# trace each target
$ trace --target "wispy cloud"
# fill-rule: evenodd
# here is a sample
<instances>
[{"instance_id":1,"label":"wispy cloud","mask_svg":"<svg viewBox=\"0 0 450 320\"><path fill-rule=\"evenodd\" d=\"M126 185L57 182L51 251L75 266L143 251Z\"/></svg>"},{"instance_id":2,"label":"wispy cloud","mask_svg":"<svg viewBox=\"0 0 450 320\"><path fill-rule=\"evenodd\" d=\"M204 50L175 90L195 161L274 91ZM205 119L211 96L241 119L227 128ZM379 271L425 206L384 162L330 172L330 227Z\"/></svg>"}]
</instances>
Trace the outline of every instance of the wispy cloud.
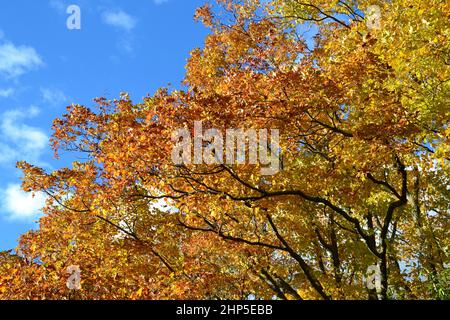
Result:
<instances>
[{"instance_id":1,"label":"wispy cloud","mask_svg":"<svg viewBox=\"0 0 450 320\"><path fill-rule=\"evenodd\" d=\"M121 10L117 11L107 11L102 14L102 19L105 24L127 31L131 31L136 25L137 23L137 19L132 16Z\"/></svg>"},{"instance_id":2,"label":"wispy cloud","mask_svg":"<svg viewBox=\"0 0 450 320\"><path fill-rule=\"evenodd\" d=\"M4 75L8 78L15 78L31 70L36 69L42 66L43 62L38 54L34 48L29 46L17 46L10 42L6 42L0 45L0 75Z\"/></svg>"},{"instance_id":3,"label":"wispy cloud","mask_svg":"<svg viewBox=\"0 0 450 320\"><path fill-rule=\"evenodd\" d=\"M134 35L131 31L136 27L138 20L134 17L127 13L121 10L107 10L102 12L102 21L106 24L115 28L121 32L118 39L116 44L119 51L120 52L127 55L133 55L134 51L135 43Z\"/></svg>"},{"instance_id":4,"label":"wispy cloud","mask_svg":"<svg viewBox=\"0 0 450 320\"><path fill-rule=\"evenodd\" d=\"M60 106L67 102L68 100L67 96L61 90L52 88L42 88L40 89L42 97L42 98L44 102L53 106Z\"/></svg>"},{"instance_id":5,"label":"wispy cloud","mask_svg":"<svg viewBox=\"0 0 450 320\"><path fill-rule=\"evenodd\" d=\"M9 88L5 89L0 89L0 97L3 98L8 98L14 94L15 90L12 88Z\"/></svg>"},{"instance_id":6,"label":"wispy cloud","mask_svg":"<svg viewBox=\"0 0 450 320\"><path fill-rule=\"evenodd\" d=\"M21 188L19 184L9 184L4 190L0 190L0 206L7 219L32 222L40 216L40 210L44 207L46 199L45 195L42 193L33 194L24 192Z\"/></svg>"},{"instance_id":7,"label":"wispy cloud","mask_svg":"<svg viewBox=\"0 0 450 320\"><path fill-rule=\"evenodd\" d=\"M64 12L68 6L66 2L65 4L65 1L59 0L50 0L49 3L50 7L51 7L55 9L60 12Z\"/></svg>"},{"instance_id":8,"label":"wispy cloud","mask_svg":"<svg viewBox=\"0 0 450 320\"><path fill-rule=\"evenodd\" d=\"M153 1L156 5L160 5L168 2L170 0L153 0Z\"/></svg>"},{"instance_id":9,"label":"wispy cloud","mask_svg":"<svg viewBox=\"0 0 450 320\"><path fill-rule=\"evenodd\" d=\"M128 55L133 55L135 48L135 43L134 39L132 35L124 35L120 36L117 42L117 47L121 53L124 53Z\"/></svg>"},{"instance_id":10,"label":"wispy cloud","mask_svg":"<svg viewBox=\"0 0 450 320\"><path fill-rule=\"evenodd\" d=\"M45 133L38 128L27 125L23 122L38 115L40 111L38 107L32 106L23 110L10 110L0 114L0 168L4 167L5 169L13 167L15 162L19 160L26 160L35 163L41 163L40 159L47 148L49 138ZM45 201L45 196L39 192L34 196L21 190L20 185L16 184L9 184L4 189L0 189L0 212L8 219L32 222L39 216L40 210L44 205Z\"/></svg>"},{"instance_id":11,"label":"wispy cloud","mask_svg":"<svg viewBox=\"0 0 450 320\"><path fill-rule=\"evenodd\" d=\"M25 119L34 117L38 115L40 111L38 107L32 106L25 110L9 110L0 115L0 166L10 167L13 166L16 161L25 160L40 163L40 158L47 148L49 139L47 135L40 129L23 123Z\"/></svg>"}]
</instances>

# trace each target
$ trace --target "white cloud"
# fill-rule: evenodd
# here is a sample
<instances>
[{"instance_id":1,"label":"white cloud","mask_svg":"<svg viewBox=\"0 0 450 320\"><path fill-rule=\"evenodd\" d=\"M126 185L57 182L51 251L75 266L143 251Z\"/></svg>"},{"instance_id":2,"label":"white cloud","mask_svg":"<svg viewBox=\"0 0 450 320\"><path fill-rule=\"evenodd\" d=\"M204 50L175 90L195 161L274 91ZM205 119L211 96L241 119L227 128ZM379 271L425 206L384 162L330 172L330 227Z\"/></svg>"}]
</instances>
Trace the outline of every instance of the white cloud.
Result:
<instances>
[{"instance_id":1,"label":"white cloud","mask_svg":"<svg viewBox=\"0 0 450 320\"><path fill-rule=\"evenodd\" d=\"M123 11L119 10L120 11L107 11L102 14L102 16L103 22L111 26L116 27L122 29L126 31L130 31L136 26L137 22L136 18L135 18Z\"/></svg>"},{"instance_id":2,"label":"white cloud","mask_svg":"<svg viewBox=\"0 0 450 320\"><path fill-rule=\"evenodd\" d=\"M43 62L38 54L34 48L27 46L15 46L12 42L7 42L0 45L0 74L2 74L9 78L14 78L19 76L29 71L37 68L43 65Z\"/></svg>"},{"instance_id":3,"label":"white cloud","mask_svg":"<svg viewBox=\"0 0 450 320\"><path fill-rule=\"evenodd\" d=\"M116 44L119 51L120 52L127 55L133 55L134 52L135 40L133 35L130 31L135 28L138 22L136 18L121 10L110 11L112 10L107 10L102 12L102 19L105 24L112 26L122 31L122 33L120 34Z\"/></svg>"},{"instance_id":4,"label":"white cloud","mask_svg":"<svg viewBox=\"0 0 450 320\"><path fill-rule=\"evenodd\" d=\"M43 101L51 105L52 105L58 106L64 104L68 100L66 96L61 90L57 89L46 88L42 88L40 89Z\"/></svg>"},{"instance_id":5,"label":"white cloud","mask_svg":"<svg viewBox=\"0 0 450 320\"><path fill-rule=\"evenodd\" d=\"M18 184L12 184L8 185L6 189L0 191L1 199L1 210L5 213L7 218L13 220L32 221L39 217L41 213L40 210L45 206L46 196L42 193L38 193L34 194L24 192Z\"/></svg>"},{"instance_id":6,"label":"white cloud","mask_svg":"<svg viewBox=\"0 0 450 320\"><path fill-rule=\"evenodd\" d=\"M13 165L15 161L24 160L40 163L40 157L47 148L49 139L48 137L41 129L24 124L23 120L27 118L32 118L39 114L39 108L32 106L26 110L13 110L7 111L0 115L0 166L9 166Z\"/></svg>"},{"instance_id":7,"label":"white cloud","mask_svg":"<svg viewBox=\"0 0 450 320\"><path fill-rule=\"evenodd\" d=\"M43 149L47 145L48 137L39 129L17 122L26 115L23 112L14 110L15 111L8 111L3 114L3 118L0 125L0 129L3 135L13 142L19 143L28 150L35 149ZM28 108L29 116L34 116L38 114L39 110L35 107Z\"/></svg>"},{"instance_id":8,"label":"white cloud","mask_svg":"<svg viewBox=\"0 0 450 320\"><path fill-rule=\"evenodd\" d=\"M12 88L8 88L6 89L0 89L0 97L3 98L7 98L14 94L14 91L16 91Z\"/></svg>"},{"instance_id":9,"label":"white cloud","mask_svg":"<svg viewBox=\"0 0 450 320\"><path fill-rule=\"evenodd\" d=\"M38 128L23 123L25 119L36 117L40 111L38 107L32 106L24 110L10 110L0 114L0 170L10 170L14 165L16 161L25 160L42 165L40 158L47 148L48 142L48 138L46 134ZM43 207L45 200L44 194L40 193L36 193L34 197L29 193L23 192L18 184L10 184L4 189L0 189L0 213L8 219L32 222L39 214L39 209Z\"/></svg>"}]
</instances>

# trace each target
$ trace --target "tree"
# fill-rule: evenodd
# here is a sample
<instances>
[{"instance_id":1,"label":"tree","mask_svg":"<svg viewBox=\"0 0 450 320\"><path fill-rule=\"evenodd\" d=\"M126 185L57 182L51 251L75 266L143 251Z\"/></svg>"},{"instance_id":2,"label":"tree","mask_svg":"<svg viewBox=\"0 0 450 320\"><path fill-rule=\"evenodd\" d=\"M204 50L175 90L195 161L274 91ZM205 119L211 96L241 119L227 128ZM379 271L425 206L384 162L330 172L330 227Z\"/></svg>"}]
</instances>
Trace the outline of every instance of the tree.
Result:
<instances>
[{"instance_id":1,"label":"tree","mask_svg":"<svg viewBox=\"0 0 450 320\"><path fill-rule=\"evenodd\" d=\"M428 288L444 274L448 265L448 238L449 168L448 127L449 81L448 4L437 0L426 3L410 0L386 1L239 1L219 0L217 5L200 7L195 17L212 29L203 49L193 49L187 67L184 91L163 88L140 103L133 103L126 93L116 100L96 99L95 109L73 104L65 116L54 121L53 145L55 152L68 151L86 154L86 161L49 173L26 162L18 163L24 174L23 189L32 192L45 192L49 197L39 229L23 236L17 251L22 261L2 268L0 283L0 298L123 298L136 299L219 298L340 299L437 298ZM261 175L261 164L174 164L171 155L175 142L170 138L179 127L194 133L194 122L201 120L205 128L279 129L281 171L272 175ZM65 287L68 265L79 265L82 271L82 290L73 293ZM364 14L369 5L376 4L381 13L380 29L371 29ZM380 269L381 286L368 290L366 269L375 265ZM313 44L302 32L315 32ZM10 269L19 271L11 277Z\"/></svg>"}]
</instances>

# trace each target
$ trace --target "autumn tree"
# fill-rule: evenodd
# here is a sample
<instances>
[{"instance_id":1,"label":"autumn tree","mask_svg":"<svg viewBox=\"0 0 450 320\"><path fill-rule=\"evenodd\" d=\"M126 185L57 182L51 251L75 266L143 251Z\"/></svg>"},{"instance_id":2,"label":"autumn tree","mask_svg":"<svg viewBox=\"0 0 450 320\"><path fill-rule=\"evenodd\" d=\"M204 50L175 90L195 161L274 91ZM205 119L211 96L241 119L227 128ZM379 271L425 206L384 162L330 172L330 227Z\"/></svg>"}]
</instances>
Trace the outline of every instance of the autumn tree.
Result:
<instances>
[{"instance_id":1,"label":"autumn tree","mask_svg":"<svg viewBox=\"0 0 450 320\"><path fill-rule=\"evenodd\" d=\"M187 65L183 91L164 88L136 104L124 93L118 100L96 99L94 108L73 104L62 118L55 120L52 142L56 155L62 152L83 153L86 160L50 173L25 162L18 164L24 173L23 187L25 191L46 193L48 198L39 230L24 235L16 251L21 260L2 265L0 276L0 298L153 299L243 299L251 297L270 299L429 299L449 297L445 282L448 273L449 133L449 3L437 0L355 1L296 1L218 0L216 5L204 5L195 16L211 29L203 48L193 50ZM195 121L202 121L204 129L278 129L280 133L279 173L261 176L261 164L222 163L200 164L174 164L171 154L177 141L171 139L175 130L182 128L193 134ZM73 293L65 287L68 265L79 265L82 271L82 289ZM367 268L378 267L382 284L376 288L366 287ZM374 25L366 14L370 6L380 11L380 20Z\"/></svg>"}]
</instances>

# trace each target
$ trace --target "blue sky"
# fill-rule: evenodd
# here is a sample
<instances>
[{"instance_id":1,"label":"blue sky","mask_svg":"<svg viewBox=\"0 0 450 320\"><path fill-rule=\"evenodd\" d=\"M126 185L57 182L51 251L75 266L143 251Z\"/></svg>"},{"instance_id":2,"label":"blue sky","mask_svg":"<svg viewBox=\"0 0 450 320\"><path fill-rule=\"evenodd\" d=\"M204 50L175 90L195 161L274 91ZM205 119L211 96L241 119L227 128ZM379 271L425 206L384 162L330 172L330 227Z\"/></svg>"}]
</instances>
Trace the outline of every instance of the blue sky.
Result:
<instances>
[{"instance_id":1,"label":"blue sky","mask_svg":"<svg viewBox=\"0 0 450 320\"><path fill-rule=\"evenodd\" d=\"M68 0L15 0L2 2L0 13L0 238L0 250L10 249L16 246L18 237L31 228L35 228L44 197L40 195L33 197L20 191L20 171L15 169L15 161L24 160L51 170L68 164L67 160L55 161L48 142L52 120L64 113L67 105L77 103L91 106L93 97L117 98L122 91L129 92L133 100L138 101L148 94L153 94L156 89L169 83L178 87L184 74L184 66L191 50L202 45L207 31L202 25L193 21L194 8L204 4L204 0ZM81 30L68 30L66 22L70 15L66 12L68 5L77 5L81 10Z\"/></svg>"}]
</instances>

